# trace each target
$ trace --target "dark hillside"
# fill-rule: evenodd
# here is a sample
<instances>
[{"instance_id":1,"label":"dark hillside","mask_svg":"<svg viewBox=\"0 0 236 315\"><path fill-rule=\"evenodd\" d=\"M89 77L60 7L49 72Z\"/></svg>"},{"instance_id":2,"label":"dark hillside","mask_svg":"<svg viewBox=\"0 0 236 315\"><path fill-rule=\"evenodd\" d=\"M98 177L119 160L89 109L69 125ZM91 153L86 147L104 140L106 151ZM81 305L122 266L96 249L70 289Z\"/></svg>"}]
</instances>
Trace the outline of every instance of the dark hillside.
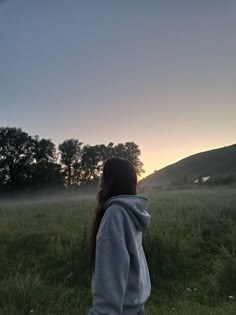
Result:
<instances>
[{"instance_id":1,"label":"dark hillside","mask_svg":"<svg viewBox=\"0 0 236 315\"><path fill-rule=\"evenodd\" d=\"M151 186L166 185L170 184L175 181L178 181L184 178L190 180L198 177L211 176L217 177L218 176L223 176L236 175L236 144L230 146L212 150L199 153L193 155L185 158L154 173L148 176L141 181L140 180L140 185L145 186Z\"/></svg>"}]
</instances>

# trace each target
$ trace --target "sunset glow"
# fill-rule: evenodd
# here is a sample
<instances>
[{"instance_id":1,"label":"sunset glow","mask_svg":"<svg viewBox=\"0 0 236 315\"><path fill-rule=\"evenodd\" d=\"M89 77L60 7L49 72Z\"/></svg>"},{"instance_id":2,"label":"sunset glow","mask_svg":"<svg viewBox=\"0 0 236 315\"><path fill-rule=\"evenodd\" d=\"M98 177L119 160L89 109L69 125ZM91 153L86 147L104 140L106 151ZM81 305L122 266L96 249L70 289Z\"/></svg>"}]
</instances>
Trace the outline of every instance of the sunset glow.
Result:
<instances>
[{"instance_id":1,"label":"sunset glow","mask_svg":"<svg viewBox=\"0 0 236 315\"><path fill-rule=\"evenodd\" d=\"M86 144L103 144L133 141L139 145L142 153L141 157L146 171L144 176L192 154L233 144L236 140L236 95L235 91L236 73L236 43L235 39L236 19L236 3L231 1L181 1L175 2L153 1L148 4L144 1L102 1L82 2L73 0L67 1L4 1L0 3L0 35L1 39L0 78L0 125L20 127L29 134L52 139L57 145L65 139L76 138Z\"/></svg>"}]
</instances>

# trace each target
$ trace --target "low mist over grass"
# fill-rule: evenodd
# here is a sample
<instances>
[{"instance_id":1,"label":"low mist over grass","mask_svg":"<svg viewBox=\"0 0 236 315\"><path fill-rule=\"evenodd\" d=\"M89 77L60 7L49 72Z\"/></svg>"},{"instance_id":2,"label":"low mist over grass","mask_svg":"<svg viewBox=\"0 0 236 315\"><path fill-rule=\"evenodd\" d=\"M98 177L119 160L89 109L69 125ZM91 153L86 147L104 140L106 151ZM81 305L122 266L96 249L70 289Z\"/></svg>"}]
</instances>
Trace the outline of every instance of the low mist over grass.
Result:
<instances>
[{"instance_id":1,"label":"low mist over grass","mask_svg":"<svg viewBox=\"0 0 236 315\"><path fill-rule=\"evenodd\" d=\"M144 234L144 246L150 270L152 283L152 294L146 306L146 314L187 314L236 314L236 188L205 189L196 190L154 191L149 194L152 219L149 230ZM50 314L59 315L86 314L91 301L89 280L87 274L88 237L92 212L96 203L95 196L64 199L60 198L47 200L0 202L0 315Z\"/></svg>"}]
</instances>

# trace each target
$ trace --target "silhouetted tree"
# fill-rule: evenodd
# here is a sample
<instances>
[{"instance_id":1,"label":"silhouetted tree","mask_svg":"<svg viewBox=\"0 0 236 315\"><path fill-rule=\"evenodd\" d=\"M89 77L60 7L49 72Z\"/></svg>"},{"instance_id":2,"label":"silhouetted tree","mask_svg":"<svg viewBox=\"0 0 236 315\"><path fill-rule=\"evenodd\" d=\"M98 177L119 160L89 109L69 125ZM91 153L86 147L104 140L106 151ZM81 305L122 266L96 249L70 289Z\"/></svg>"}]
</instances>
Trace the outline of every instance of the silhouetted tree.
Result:
<instances>
[{"instance_id":1,"label":"silhouetted tree","mask_svg":"<svg viewBox=\"0 0 236 315\"><path fill-rule=\"evenodd\" d=\"M144 172L143 165L143 164L140 159L141 152L138 146L138 145L133 142L127 142L124 144L120 143L115 146L113 151L114 153L114 155L120 156L126 158L133 163L133 164L136 168L138 175L140 175Z\"/></svg>"},{"instance_id":2,"label":"silhouetted tree","mask_svg":"<svg viewBox=\"0 0 236 315\"><path fill-rule=\"evenodd\" d=\"M32 166L32 177L31 181L32 185L32 189L37 190L54 189L63 188L64 184L64 180L63 175L61 169L61 165L58 164L50 161L45 160L47 159L42 159L42 160Z\"/></svg>"},{"instance_id":3,"label":"silhouetted tree","mask_svg":"<svg viewBox=\"0 0 236 315\"><path fill-rule=\"evenodd\" d=\"M87 145L83 146L83 143L75 139L68 139L62 142L58 147L60 160L57 164L57 158L58 154L55 146L51 139L41 139L37 136L32 137L19 128L1 127L0 130L0 191L21 191L25 189L32 190L46 189L50 187L61 187L63 183L67 187L95 181L96 182L101 174L104 162L109 158L113 156L120 156L128 159L136 166L138 174L141 174L143 165L139 158L141 152L138 146L133 142L120 143L116 145L110 143L107 145L102 144L93 146Z\"/></svg>"},{"instance_id":4,"label":"silhouetted tree","mask_svg":"<svg viewBox=\"0 0 236 315\"><path fill-rule=\"evenodd\" d=\"M78 142L80 141L76 139L68 139L59 144L58 148L60 152L60 156L63 169L64 173L65 182L67 187L71 186L73 184L78 183L78 181L80 177L79 173L80 169L79 165L81 161L82 142Z\"/></svg>"},{"instance_id":5,"label":"silhouetted tree","mask_svg":"<svg viewBox=\"0 0 236 315\"><path fill-rule=\"evenodd\" d=\"M9 189L16 190L20 188L24 188L29 185L31 177L31 167L34 161L34 142L33 138L19 128L1 127L0 130L0 178L2 186L4 186Z\"/></svg>"},{"instance_id":6,"label":"silhouetted tree","mask_svg":"<svg viewBox=\"0 0 236 315\"><path fill-rule=\"evenodd\" d=\"M81 167L81 182L84 183L97 179L100 173L100 166L101 158L98 145L94 146L86 145L83 148L82 152Z\"/></svg>"},{"instance_id":7,"label":"silhouetted tree","mask_svg":"<svg viewBox=\"0 0 236 315\"><path fill-rule=\"evenodd\" d=\"M129 159L135 166L139 175L143 172L143 164L139 158L141 152L138 146L133 142L126 142L125 144L120 143L114 147L114 143L109 143L107 146L103 144L92 146L87 145L83 147L82 153L81 166L81 182L83 183L98 179L101 174L104 162L109 158L113 156L120 156Z\"/></svg>"},{"instance_id":8,"label":"silhouetted tree","mask_svg":"<svg viewBox=\"0 0 236 315\"><path fill-rule=\"evenodd\" d=\"M34 138L35 144L34 155L36 162L37 163L43 160L50 162L54 162L56 158L56 149L55 145L52 141L51 139L43 139L45 138L39 139L39 136L35 136Z\"/></svg>"},{"instance_id":9,"label":"silhouetted tree","mask_svg":"<svg viewBox=\"0 0 236 315\"><path fill-rule=\"evenodd\" d=\"M114 156L115 152L114 154L114 143L110 142L107 146L103 144L97 145L97 148L99 152L100 159L103 163L104 162L109 158L113 156Z\"/></svg>"}]
</instances>

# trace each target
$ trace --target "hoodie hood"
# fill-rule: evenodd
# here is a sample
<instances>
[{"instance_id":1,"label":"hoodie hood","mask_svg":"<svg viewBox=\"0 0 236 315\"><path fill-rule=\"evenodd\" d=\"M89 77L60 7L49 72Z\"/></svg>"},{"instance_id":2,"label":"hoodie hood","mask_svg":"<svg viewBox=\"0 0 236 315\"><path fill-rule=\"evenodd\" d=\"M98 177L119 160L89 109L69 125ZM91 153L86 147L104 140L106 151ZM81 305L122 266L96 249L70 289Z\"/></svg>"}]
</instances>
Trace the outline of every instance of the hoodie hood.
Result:
<instances>
[{"instance_id":1,"label":"hoodie hood","mask_svg":"<svg viewBox=\"0 0 236 315\"><path fill-rule=\"evenodd\" d=\"M147 211L147 208L149 203L149 199L145 197L141 196L133 195L118 195L120 196L116 196L109 199L105 202L104 207L106 209L112 205L112 204L116 204L122 206L127 211L134 223L138 231L143 231L146 229L150 222L151 217Z\"/></svg>"}]
</instances>

